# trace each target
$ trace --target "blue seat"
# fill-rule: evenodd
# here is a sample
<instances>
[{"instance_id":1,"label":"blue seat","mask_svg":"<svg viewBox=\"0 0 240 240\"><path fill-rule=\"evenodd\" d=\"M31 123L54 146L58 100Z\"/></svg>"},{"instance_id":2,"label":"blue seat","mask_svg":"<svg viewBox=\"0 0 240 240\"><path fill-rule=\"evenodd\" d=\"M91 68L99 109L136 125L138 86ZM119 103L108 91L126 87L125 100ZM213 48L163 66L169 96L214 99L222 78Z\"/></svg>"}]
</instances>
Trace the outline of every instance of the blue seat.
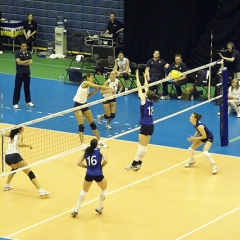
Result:
<instances>
[{"instance_id":1,"label":"blue seat","mask_svg":"<svg viewBox=\"0 0 240 240\"><path fill-rule=\"evenodd\" d=\"M100 7L95 7L95 14L98 15L102 15L108 17L108 21L109 19L108 15L109 17L110 11L108 9Z\"/></svg>"},{"instance_id":2,"label":"blue seat","mask_svg":"<svg viewBox=\"0 0 240 240\"><path fill-rule=\"evenodd\" d=\"M14 6L21 7L25 7L25 2L27 1L14 1ZM5 9L4 12L6 12ZM8 2L7 0L6 2ZM13 6L13 5L12 4L12 6Z\"/></svg>"},{"instance_id":3,"label":"blue seat","mask_svg":"<svg viewBox=\"0 0 240 240\"><path fill-rule=\"evenodd\" d=\"M82 28L83 26L83 22L82 21L76 22L78 21L72 21L72 28L74 29L78 29L78 30Z\"/></svg>"},{"instance_id":4,"label":"blue seat","mask_svg":"<svg viewBox=\"0 0 240 240\"><path fill-rule=\"evenodd\" d=\"M55 18L56 20L57 16L61 16L62 14L57 11L51 10L50 11L46 11L47 13L47 17L50 18Z\"/></svg>"},{"instance_id":5,"label":"blue seat","mask_svg":"<svg viewBox=\"0 0 240 240\"><path fill-rule=\"evenodd\" d=\"M93 7L83 6L82 11L86 14L94 14L94 8Z\"/></svg>"},{"instance_id":6,"label":"blue seat","mask_svg":"<svg viewBox=\"0 0 240 240\"><path fill-rule=\"evenodd\" d=\"M72 20L78 21L82 21L83 19L82 14L80 13L72 13Z\"/></svg>"},{"instance_id":7,"label":"blue seat","mask_svg":"<svg viewBox=\"0 0 240 240\"><path fill-rule=\"evenodd\" d=\"M85 22L83 25L82 29L87 30L91 29L95 29L95 27L96 23L94 22Z\"/></svg>"},{"instance_id":8,"label":"blue seat","mask_svg":"<svg viewBox=\"0 0 240 240\"><path fill-rule=\"evenodd\" d=\"M73 11L74 7L74 6L71 5L73 4L59 4L59 7L60 11L67 12L73 12L74 10Z\"/></svg>"},{"instance_id":9,"label":"blue seat","mask_svg":"<svg viewBox=\"0 0 240 240\"><path fill-rule=\"evenodd\" d=\"M83 0L73 0L71 1L73 5L75 5L76 8L76 5L83 5L84 1L83 3Z\"/></svg>"},{"instance_id":10,"label":"blue seat","mask_svg":"<svg viewBox=\"0 0 240 240\"><path fill-rule=\"evenodd\" d=\"M109 8L108 7L108 1L96 0L95 1L95 7Z\"/></svg>"},{"instance_id":11,"label":"blue seat","mask_svg":"<svg viewBox=\"0 0 240 240\"><path fill-rule=\"evenodd\" d=\"M95 23L95 29L98 33L103 32L105 32L107 27L108 26L104 23Z\"/></svg>"},{"instance_id":12,"label":"blue seat","mask_svg":"<svg viewBox=\"0 0 240 240\"><path fill-rule=\"evenodd\" d=\"M54 10L59 11L60 9L60 5L56 3L50 2L49 2L47 6L47 9L50 10Z\"/></svg>"},{"instance_id":13,"label":"blue seat","mask_svg":"<svg viewBox=\"0 0 240 240\"><path fill-rule=\"evenodd\" d=\"M44 17L41 17L35 16L35 19L38 25L48 25L48 19Z\"/></svg>"},{"instance_id":14,"label":"blue seat","mask_svg":"<svg viewBox=\"0 0 240 240\"><path fill-rule=\"evenodd\" d=\"M83 21L88 22L94 22L95 20L95 15L93 14L82 14L83 20Z\"/></svg>"},{"instance_id":15,"label":"blue seat","mask_svg":"<svg viewBox=\"0 0 240 240\"><path fill-rule=\"evenodd\" d=\"M106 24L109 20L109 18L107 16L95 15L95 22L98 23L105 23Z\"/></svg>"}]
</instances>

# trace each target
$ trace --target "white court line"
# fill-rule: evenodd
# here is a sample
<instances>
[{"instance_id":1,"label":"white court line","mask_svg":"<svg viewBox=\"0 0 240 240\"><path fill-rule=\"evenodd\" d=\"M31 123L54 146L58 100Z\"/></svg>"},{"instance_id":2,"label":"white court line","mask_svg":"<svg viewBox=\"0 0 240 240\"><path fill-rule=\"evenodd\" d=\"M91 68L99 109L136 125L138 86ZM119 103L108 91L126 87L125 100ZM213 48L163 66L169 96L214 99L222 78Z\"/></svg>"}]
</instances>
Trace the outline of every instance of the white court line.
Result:
<instances>
[{"instance_id":1,"label":"white court line","mask_svg":"<svg viewBox=\"0 0 240 240\"><path fill-rule=\"evenodd\" d=\"M120 191L137 184L149 179L158 175L166 172L174 168L179 166L188 161L190 160L188 159L184 161L170 167L166 169L151 175L142 179L132 183L125 186L112 191L107 194L108 195L110 195ZM11 234L7 236L8 238L23 232L40 225L44 223L48 222L63 215L72 211L73 211L73 207L71 210L68 210L64 212L47 219L38 223L32 225L28 227ZM91 203L95 201L99 200L99 197L82 204L81 208L82 207ZM202 155L203 154L200 154L196 156L194 157L196 158Z\"/></svg>"},{"instance_id":2,"label":"white court line","mask_svg":"<svg viewBox=\"0 0 240 240\"><path fill-rule=\"evenodd\" d=\"M178 238L175 239L178 240L182 239L187 236L191 235L193 233L198 232L196 231L200 230L205 227L225 217L231 214L232 213L236 212L236 211L240 210L240 207L238 207L222 215L217 218L216 218L213 220L197 228L182 236Z\"/></svg>"}]
</instances>

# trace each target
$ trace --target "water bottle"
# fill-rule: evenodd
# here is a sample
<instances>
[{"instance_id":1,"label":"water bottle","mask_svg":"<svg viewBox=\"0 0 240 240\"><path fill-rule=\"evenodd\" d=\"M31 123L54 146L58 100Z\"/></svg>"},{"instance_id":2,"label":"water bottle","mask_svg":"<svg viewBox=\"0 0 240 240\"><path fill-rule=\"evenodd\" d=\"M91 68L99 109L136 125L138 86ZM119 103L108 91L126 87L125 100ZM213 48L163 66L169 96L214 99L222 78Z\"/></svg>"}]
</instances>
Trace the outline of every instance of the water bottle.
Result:
<instances>
[{"instance_id":1,"label":"water bottle","mask_svg":"<svg viewBox=\"0 0 240 240\"><path fill-rule=\"evenodd\" d=\"M191 100L194 100L194 97L192 93L191 98Z\"/></svg>"},{"instance_id":2,"label":"water bottle","mask_svg":"<svg viewBox=\"0 0 240 240\"><path fill-rule=\"evenodd\" d=\"M63 81L63 77L64 76L60 75L59 80L61 83Z\"/></svg>"},{"instance_id":3,"label":"water bottle","mask_svg":"<svg viewBox=\"0 0 240 240\"><path fill-rule=\"evenodd\" d=\"M52 53L53 55L53 45L51 41L52 40L49 40L47 46L47 54L48 58Z\"/></svg>"}]
</instances>

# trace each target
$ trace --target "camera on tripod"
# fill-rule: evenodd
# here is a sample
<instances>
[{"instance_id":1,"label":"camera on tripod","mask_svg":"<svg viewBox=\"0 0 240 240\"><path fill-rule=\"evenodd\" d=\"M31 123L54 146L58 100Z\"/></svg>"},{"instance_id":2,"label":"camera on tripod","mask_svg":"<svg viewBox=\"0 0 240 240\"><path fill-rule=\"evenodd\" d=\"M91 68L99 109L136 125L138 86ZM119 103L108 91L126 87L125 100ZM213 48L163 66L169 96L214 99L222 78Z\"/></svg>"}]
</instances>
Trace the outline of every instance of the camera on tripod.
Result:
<instances>
[{"instance_id":1,"label":"camera on tripod","mask_svg":"<svg viewBox=\"0 0 240 240\"><path fill-rule=\"evenodd\" d=\"M219 49L221 50L216 50L217 53L225 53L229 50L225 49Z\"/></svg>"}]
</instances>

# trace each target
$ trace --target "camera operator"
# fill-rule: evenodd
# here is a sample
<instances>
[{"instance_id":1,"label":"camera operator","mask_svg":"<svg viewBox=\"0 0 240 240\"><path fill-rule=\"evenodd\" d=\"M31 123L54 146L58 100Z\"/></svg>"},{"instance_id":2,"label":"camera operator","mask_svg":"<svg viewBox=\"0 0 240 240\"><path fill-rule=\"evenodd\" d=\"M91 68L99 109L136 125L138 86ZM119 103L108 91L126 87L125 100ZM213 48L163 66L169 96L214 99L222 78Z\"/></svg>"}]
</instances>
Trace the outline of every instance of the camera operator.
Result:
<instances>
[{"instance_id":1,"label":"camera operator","mask_svg":"<svg viewBox=\"0 0 240 240\"><path fill-rule=\"evenodd\" d=\"M240 55L239 51L235 49L234 44L231 42L230 41L227 45L227 54L229 54L229 57L224 57L220 51L217 51L221 58L228 62L229 62L229 67L228 65L229 71L229 76L236 79L240 80Z\"/></svg>"}]
</instances>

